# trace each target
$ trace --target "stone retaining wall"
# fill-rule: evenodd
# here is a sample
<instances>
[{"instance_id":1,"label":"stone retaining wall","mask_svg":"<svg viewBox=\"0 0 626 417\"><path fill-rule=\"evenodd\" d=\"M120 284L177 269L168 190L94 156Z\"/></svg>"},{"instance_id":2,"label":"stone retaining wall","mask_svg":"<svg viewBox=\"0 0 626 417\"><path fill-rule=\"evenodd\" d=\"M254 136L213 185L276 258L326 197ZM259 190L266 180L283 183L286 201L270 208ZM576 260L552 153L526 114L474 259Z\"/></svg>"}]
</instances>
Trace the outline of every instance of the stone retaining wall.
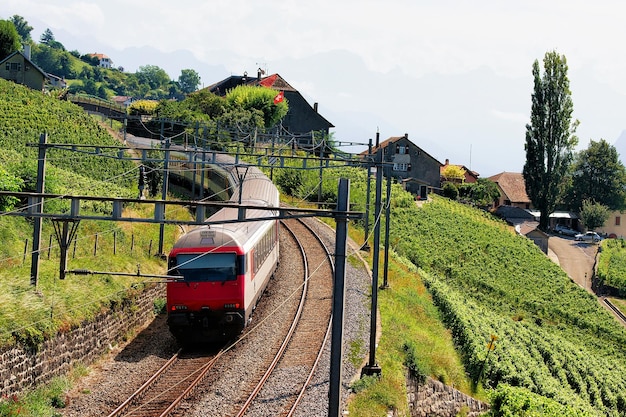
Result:
<instances>
[{"instance_id":1,"label":"stone retaining wall","mask_svg":"<svg viewBox=\"0 0 626 417\"><path fill-rule=\"evenodd\" d=\"M18 395L27 389L49 381L54 377L65 374L72 366L78 363L88 365L131 330L154 318L154 300L159 297L165 297L165 284L155 284L148 287L142 292L125 300L124 306L101 314L95 320L85 323L78 328L59 334L53 339L44 341L36 351L20 345L0 350L0 396Z\"/></svg>"},{"instance_id":2,"label":"stone retaining wall","mask_svg":"<svg viewBox=\"0 0 626 417\"><path fill-rule=\"evenodd\" d=\"M475 417L484 413L489 410L489 406L484 403L466 395L457 390L429 377L424 384L420 385L416 379L407 375L407 389L409 408L412 417L451 417L460 416Z\"/></svg>"}]
</instances>

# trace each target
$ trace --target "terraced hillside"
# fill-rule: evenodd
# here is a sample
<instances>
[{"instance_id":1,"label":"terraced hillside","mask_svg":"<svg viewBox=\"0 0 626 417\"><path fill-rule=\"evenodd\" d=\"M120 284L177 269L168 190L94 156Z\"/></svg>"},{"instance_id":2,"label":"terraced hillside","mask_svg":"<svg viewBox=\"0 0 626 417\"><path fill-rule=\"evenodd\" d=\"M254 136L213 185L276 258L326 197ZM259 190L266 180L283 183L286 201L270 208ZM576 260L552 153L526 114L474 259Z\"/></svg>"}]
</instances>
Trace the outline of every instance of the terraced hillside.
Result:
<instances>
[{"instance_id":1,"label":"terraced hillside","mask_svg":"<svg viewBox=\"0 0 626 417\"><path fill-rule=\"evenodd\" d=\"M409 259L422 270L422 276L442 314L463 356L466 368L475 382L497 390L492 402L494 407L531 407L555 410L551 415L595 415L626 416L626 331L602 308L594 297L578 287L528 239L514 234L507 225L488 214L441 198L436 198L421 208L400 208L395 210L392 229L398 252Z\"/></svg>"}]
</instances>

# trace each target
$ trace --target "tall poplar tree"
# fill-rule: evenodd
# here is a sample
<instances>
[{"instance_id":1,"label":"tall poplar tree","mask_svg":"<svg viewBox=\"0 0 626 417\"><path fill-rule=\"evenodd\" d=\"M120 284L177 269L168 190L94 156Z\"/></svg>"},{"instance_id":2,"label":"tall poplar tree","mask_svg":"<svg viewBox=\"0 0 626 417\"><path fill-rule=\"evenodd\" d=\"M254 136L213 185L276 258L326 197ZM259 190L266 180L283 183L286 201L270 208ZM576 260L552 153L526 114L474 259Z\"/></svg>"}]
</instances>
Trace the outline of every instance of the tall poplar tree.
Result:
<instances>
[{"instance_id":1,"label":"tall poplar tree","mask_svg":"<svg viewBox=\"0 0 626 417\"><path fill-rule=\"evenodd\" d=\"M573 105L567 74L568 67L565 56L554 51L545 53L543 62L545 71L541 74L539 62L535 60L532 71L534 79L534 91L532 95L531 120L526 126L526 160L523 170L523 174L527 193L533 205L540 213L539 229L547 230L549 226L549 216L554 210L563 189L563 182L573 155L573 150L577 143L577 139L574 135L578 122L572 122Z\"/></svg>"}]
</instances>

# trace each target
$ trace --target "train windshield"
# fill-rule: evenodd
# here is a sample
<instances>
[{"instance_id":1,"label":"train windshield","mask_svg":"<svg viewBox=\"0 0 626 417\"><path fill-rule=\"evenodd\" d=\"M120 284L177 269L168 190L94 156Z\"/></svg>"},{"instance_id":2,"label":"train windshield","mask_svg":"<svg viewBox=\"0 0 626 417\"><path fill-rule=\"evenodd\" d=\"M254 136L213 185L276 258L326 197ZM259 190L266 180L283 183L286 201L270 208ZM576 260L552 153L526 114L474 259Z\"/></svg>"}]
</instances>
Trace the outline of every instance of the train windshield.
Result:
<instances>
[{"instance_id":1,"label":"train windshield","mask_svg":"<svg viewBox=\"0 0 626 417\"><path fill-rule=\"evenodd\" d=\"M208 254L177 254L176 259L175 274L184 276L184 281L191 282L219 282L236 280L236 276L237 270L236 265L237 255L234 253L212 253Z\"/></svg>"}]
</instances>

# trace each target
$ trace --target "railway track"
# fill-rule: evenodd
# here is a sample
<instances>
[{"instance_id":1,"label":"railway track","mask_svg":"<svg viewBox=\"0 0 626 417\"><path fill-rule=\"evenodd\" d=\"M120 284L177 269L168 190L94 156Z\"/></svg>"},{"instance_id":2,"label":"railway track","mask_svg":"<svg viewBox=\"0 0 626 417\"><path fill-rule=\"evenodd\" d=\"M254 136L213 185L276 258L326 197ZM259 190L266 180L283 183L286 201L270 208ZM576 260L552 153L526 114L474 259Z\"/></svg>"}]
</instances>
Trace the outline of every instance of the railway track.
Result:
<instances>
[{"instance_id":1,"label":"railway track","mask_svg":"<svg viewBox=\"0 0 626 417\"><path fill-rule=\"evenodd\" d=\"M625 326L626 324L626 315L611 302L610 300L605 297L601 298L604 302L610 309L621 321Z\"/></svg>"},{"instance_id":2,"label":"railway track","mask_svg":"<svg viewBox=\"0 0 626 417\"><path fill-rule=\"evenodd\" d=\"M239 386L237 398L231 398L232 411L228 412L221 406L223 416L289 416L293 415L313 375L330 332L332 301L332 285L334 268L331 255L321 239L301 221L292 219L283 222L283 228L299 246L304 265L299 291L292 292L296 300L284 300L298 306L293 308L292 321L288 330L275 335L263 335L267 344L275 345L271 356L262 356L266 367L248 374L246 378L236 382ZM129 416L140 416L147 417L188 414L182 410L189 410L202 396L202 392L221 390L220 367L231 359L219 360L223 355L230 354L236 350L246 350L250 334L260 330L252 326L241 336L242 347L236 343L213 355L187 353L181 350L174 355L134 393L112 412L108 417ZM301 271L290 264L296 260L291 258L288 268L293 271ZM294 279L301 276L301 272L296 272ZM272 320L272 314L264 320ZM197 385L202 385L192 394ZM280 336L283 341L275 341Z\"/></svg>"},{"instance_id":3,"label":"railway track","mask_svg":"<svg viewBox=\"0 0 626 417\"><path fill-rule=\"evenodd\" d=\"M293 416L313 376L330 333L332 302L332 290L334 267L330 253L319 236L301 220L291 219L283 222L283 227L289 231L299 246L305 261L305 276L300 303L292 324L281 345L264 374L235 415L239 417L251 415ZM285 381L285 375L290 379Z\"/></svg>"},{"instance_id":4,"label":"railway track","mask_svg":"<svg viewBox=\"0 0 626 417\"><path fill-rule=\"evenodd\" d=\"M111 413L109 417L133 416L138 417L153 417L157 416L164 417L170 414L182 400L186 398L190 393L202 380L206 374L215 364L221 353L211 355L192 353L186 353L179 350L134 393Z\"/></svg>"}]
</instances>

